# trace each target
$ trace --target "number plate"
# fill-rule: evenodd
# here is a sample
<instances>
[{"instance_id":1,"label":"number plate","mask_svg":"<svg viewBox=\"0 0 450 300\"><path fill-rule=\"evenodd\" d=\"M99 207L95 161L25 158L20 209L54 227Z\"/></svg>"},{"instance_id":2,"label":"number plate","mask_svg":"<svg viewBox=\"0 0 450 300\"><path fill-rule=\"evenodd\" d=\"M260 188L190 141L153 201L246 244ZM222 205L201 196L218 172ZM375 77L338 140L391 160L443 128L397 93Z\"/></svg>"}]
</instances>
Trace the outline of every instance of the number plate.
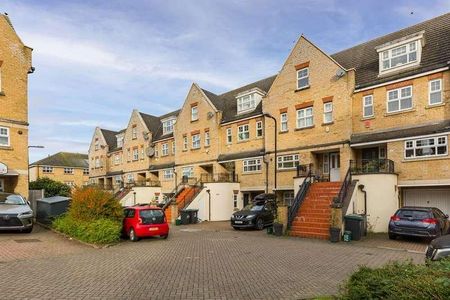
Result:
<instances>
[{"instance_id":1,"label":"number plate","mask_svg":"<svg viewBox=\"0 0 450 300\"><path fill-rule=\"evenodd\" d=\"M235 221L235 224L243 224L243 221Z\"/></svg>"},{"instance_id":2,"label":"number plate","mask_svg":"<svg viewBox=\"0 0 450 300\"><path fill-rule=\"evenodd\" d=\"M148 231L156 231L160 228L156 227L152 227L148 229L150 230Z\"/></svg>"}]
</instances>

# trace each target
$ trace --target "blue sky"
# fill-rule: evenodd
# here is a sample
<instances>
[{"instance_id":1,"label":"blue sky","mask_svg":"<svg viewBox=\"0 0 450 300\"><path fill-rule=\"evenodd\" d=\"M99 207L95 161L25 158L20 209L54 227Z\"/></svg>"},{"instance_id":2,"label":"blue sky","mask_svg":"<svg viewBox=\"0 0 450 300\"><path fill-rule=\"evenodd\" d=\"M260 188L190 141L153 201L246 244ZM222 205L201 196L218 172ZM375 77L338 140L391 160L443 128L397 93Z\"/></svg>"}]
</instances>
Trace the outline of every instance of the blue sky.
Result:
<instances>
[{"instance_id":1,"label":"blue sky","mask_svg":"<svg viewBox=\"0 0 450 300\"><path fill-rule=\"evenodd\" d=\"M31 149L30 160L34 161L58 151L87 152L95 125L115 130L125 127L133 108L149 114L160 115L181 107L192 81L207 89L219 93L277 73L297 39L303 33L313 42L330 54L368 40L450 11L450 1L334 1L330 0L280 1L211 1L152 1L148 0L110 1L2 0L2 11L7 12L24 43L33 48L33 61L36 71L29 79L30 145L43 145L46 149Z\"/></svg>"}]
</instances>

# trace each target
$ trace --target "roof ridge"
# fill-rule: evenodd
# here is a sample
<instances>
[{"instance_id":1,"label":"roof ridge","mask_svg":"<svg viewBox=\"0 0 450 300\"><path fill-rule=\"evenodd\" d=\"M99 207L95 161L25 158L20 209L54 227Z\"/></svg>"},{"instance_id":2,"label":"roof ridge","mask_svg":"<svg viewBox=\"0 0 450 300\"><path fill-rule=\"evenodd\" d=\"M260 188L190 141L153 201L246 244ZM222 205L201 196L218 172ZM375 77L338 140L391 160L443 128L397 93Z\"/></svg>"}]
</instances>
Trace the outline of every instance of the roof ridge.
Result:
<instances>
[{"instance_id":1,"label":"roof ridge","mask_svg":"<svg viewBox=\"0 0 450 300\"><path fill-rule=\"evenodd\" d=\"M430 19L425 20L419 23L414 24L386 34L379 36L361 43L350 47L331 54L329 55L332 56L337 55L355 48L363 46L363 45L371 43L379 39L381 39L393 34L409 29L413 27L420 26L429 22L434 21L445 16L450 15L450 12L435 17Z\"/></svg>"},{"instance_id":2,"label":"roof ridge","mask_svg":"<svg viewBox=\"0 0 450 300\"><path fill-rule=\"evenodd\" d=\"M253 82L249 83L233 89L223 93L219 94L220 95L215 94L216 96L221 97L223 97L222 96L235 91L239 89L241 89L247 86L254 85L260 82L271 78L274 77L278 76L278 74L275 74Z\"/></svg>"}]
</instances>

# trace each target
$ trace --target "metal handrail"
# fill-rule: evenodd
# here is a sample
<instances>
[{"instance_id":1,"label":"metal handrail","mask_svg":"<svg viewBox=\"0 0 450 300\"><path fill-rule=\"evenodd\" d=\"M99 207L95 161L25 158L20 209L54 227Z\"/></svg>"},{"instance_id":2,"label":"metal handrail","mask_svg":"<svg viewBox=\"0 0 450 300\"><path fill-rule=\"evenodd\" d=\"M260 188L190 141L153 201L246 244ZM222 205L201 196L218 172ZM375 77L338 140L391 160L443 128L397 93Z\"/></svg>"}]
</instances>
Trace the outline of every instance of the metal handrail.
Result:
<instances>
[{"instance_id":1,"label":"metal handrail","mask_svg":"<svg viewBox=\"0 0 450 300\"><path fill-rule=\"evenodd\" d=\"M181 205L178 206L178 211L179 211L187 207L196 197L202 190L203 188L203 183L200 181L202 180L196 180L196 182L192 185L189 186L195 191L191 194L185 195L180 203Z\"/></svg>"},{"instance_id":2,"label":"metal handrail","mask_svg":"<svg viewBox=\"0 0 450 300\"><path fill-rule=\"evenodd\" d=\"M186 184L185 182L181 182L171 191L173 192L169 193L171 196L167 198L167 199L162 208L164 210L174 201L176 197L179 193L181 190L180 188L185 186Z\"/></svg>"},{"instance_id":3,"label":"metal handrail","mask_svg":"<svg viewBox=\"0 0 450 300\"><path fill-rule=\"evenodd\" d=\"M352 176L351 167L349 167L347 171L342 185L338 194L338 196L333 199L333 207L340 208L343 206L345 198L346 198L349 187L352 181Z\"/></svg>"},{"instance_id":4,"label":"metal handrail","mask_svg":"<svg viewBox=\"0 0 450 300\"><path fill-rule=\"evenodd\" d=\"M292 205L289 209L288 216L288 222L287 227L289 230L291 226L294 219L298 213L298 211L301 205L305 198L312 180L311 169L309 169L301 185L299 190L296 195L294 199L294 203Z\"/></svg>"}]
</instances>

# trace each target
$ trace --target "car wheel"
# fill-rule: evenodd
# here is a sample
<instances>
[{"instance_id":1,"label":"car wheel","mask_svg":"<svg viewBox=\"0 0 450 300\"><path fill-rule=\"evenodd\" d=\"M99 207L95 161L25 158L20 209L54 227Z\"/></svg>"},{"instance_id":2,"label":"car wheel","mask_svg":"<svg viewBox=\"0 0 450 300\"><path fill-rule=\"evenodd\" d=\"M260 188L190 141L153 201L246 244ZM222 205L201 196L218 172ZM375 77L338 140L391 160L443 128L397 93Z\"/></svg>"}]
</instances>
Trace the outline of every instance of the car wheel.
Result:
<instances>
[{"instance_id":1,"label":"car wheel","mask_svg":"<svg viewBox=\"0 0 450 300\"><path fill-rule=\"evenodd\" d=\"M130 241L134 242L138 241L138 237L137 237L134 229L132 227L129 232L129 237Z\"/></svg>"},{"instance_id":2,"label":"car wheel","mask_svg":"<svg viewBox=\"0 0 450 300\"><path fill-rule=\"evenodd\" d=\"M389 239L392 240L396 240L397 239L397 235L389 233Z\"/></svg>"},{"instance_id":3,"label":"car wheel","mask_svg":"<svg viewBox=\"0 0 450 300\"><path fill-rule=\"evenodd\" d=\"M22 231L25 233L31 233L33 229L33 226L31 226L31 227L24 230Z\"/></svg>"},{"instance_id":4,"label":"car wheel","mask_svg":"<svg viewBox=\"0 0 450 300\"><path fill-rule=\"evenodd\" d=\"M233 227L234 230L239 230L241 228L237 227Z\"/></svg>"},{"instance_id":5,"label":"car wheel","mask_svg":"<svg viewBox=\"0 0 450 300\"><path fill-rule=\"evenodd\" d=\"M167 235L161 235L161 238L166 239L168 238L169 234L165 234Z\"/></svg>"},{"instance_id":6,"label":"car wheel","mask_svg":"<svg viewBox=\"0 0 450 300\"><path fill-rule=\"evenodd\" d=\"M264 223L262 219L260 218L261 219L257 219L256 224L256 228L259 230L263 230L264 228Z\"/></svg>"}]
</instances>

